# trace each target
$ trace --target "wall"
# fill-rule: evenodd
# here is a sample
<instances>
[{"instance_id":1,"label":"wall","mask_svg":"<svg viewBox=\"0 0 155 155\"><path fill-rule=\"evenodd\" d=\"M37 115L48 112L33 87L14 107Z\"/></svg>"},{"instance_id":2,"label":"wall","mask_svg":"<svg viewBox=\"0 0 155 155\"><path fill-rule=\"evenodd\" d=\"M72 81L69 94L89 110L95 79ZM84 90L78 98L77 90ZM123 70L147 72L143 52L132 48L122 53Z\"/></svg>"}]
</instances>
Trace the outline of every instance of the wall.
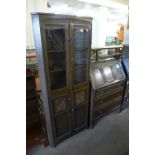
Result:
<instances>
[{"instance_id":1,"label":"wall","mask_svg":"<svg viewBox=\"0 0 155 155\"><path fill-rule=\"evenodd\" d=\"M31 12L37 12L35 11L45 12L47 11L47 7L46 6L47 0L26 0L26 47L27 49L31 49L35 48L34 43L34 41L32 27Z\"/></svg>"},{"instance_id":2,"label":"wall","mask_svg":"<svg viewBox=\"0 0 155 155\"><path fill-rule=\"evenodd\" d=\"M127 12L120 12L121 10L115 8L115 9L105 7L93 4L80 2L76 0L27 0L27 27L26 32L27 36L26 43L27 49L31 48L35 48L34 45L33 35L32 28L32 23L30 13L31 12L39 11L40 12L48 12L62 14L68 14L80 16L89 16L93 17L92 32L92 47L100 47L104 46L105 40L107 35L113 36L116 35L119 24L126 24L127 22ZM47 1L51 2L52 6L49 10L46 5L47 5Z\"/></svg>"}]
</instances>

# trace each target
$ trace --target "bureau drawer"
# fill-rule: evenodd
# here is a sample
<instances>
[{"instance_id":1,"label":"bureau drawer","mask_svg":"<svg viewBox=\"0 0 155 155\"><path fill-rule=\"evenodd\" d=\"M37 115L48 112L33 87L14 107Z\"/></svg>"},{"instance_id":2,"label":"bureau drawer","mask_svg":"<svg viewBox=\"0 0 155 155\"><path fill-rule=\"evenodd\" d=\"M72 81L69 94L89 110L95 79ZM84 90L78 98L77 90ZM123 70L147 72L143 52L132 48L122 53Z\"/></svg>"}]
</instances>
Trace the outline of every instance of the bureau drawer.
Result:
<instances>
[{"instance_id":1,"label":"bureau drawer","mask_svg":"<svg viewBox=\"0 0 155 155\"><path fill-rule=\"evenodd\" d=\"M100 105L98 104L103 104L114 99L119 97L123 97L123 91L122 90L117 92L116 92L110 95L103 98L102 96L102 99L98 100L95 101L95 106Z\"/></svg>"},{"instance_id":2,"label":"bureau drawer","mask_svg":"<svg viewBox=\"0 0 155 155\"><path fill-rule=\"evenodd\" d=\"M117 97L106 102L104 102L101 104L100 104L94 108L94 111L98 111L105 108L110 105L116 102L120 102L121 105L122 98L124 97L120 96L118 97Z\"/></svg>"},{"instance_id":3,"label":"bureau drawer","mask_svg":"<svg viewBox=\"0 0 155 155\"><path fill-rule=\"evenodd\" d=\"M102 109L95 111L94 110L93 116L93 120L95 120L103 116L105 113L110 111L114 109L112 108L114 108L121 104L121 102L120 101L116 101L114 102L113 102L110 104L106 106Z\"/></svg>"},{"instance_id":4,"label":"bureau drawer","mask_svg":"<svg viewBox=\"0 0 155 155\"><path fill-rule=\"evenodd\" d=\"M125 82L124 81L122 82L108 86L104 88L96 90L95 93L95 99L96 99L100 98L104 96L108 96L109 94L114 93L121 90L124 90Z\"/></svg>"}]
</instances>

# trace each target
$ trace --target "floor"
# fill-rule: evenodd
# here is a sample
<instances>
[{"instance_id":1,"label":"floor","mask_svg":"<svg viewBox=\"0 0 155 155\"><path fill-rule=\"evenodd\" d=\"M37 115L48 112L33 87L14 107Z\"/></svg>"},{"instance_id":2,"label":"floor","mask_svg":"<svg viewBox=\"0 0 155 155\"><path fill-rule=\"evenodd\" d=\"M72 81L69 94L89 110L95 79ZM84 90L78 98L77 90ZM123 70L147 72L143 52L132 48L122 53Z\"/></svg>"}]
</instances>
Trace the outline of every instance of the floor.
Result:
<instances>
[{"instance_id":1,"label":"floor","mask_svg":"<svg viewBox=\"0 0 155 155\"><path fill-rule=\"evenodd\" d=\"M129 148L129 110L128 108L126 109L120 113L117 111L115 111L104 117L100 120L98 122L94 128L92 129L86 129L61 143L55 148L47 147L45 148L44 146L40 145L33 148L29 150L27 150L27 155L125 155Z\"/></svg>"}]
</instances>

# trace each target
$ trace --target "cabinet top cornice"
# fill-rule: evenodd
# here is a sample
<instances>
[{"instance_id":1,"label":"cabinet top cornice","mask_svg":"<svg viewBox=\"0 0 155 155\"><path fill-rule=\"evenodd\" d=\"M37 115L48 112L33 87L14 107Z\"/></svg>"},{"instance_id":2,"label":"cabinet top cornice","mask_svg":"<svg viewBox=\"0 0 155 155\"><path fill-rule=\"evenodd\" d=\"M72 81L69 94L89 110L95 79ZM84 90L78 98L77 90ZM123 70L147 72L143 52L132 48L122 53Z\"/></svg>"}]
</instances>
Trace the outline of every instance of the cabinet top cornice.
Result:
<instances>
[{"instance_id":1,"label":"cabinet top cornice","mask_svg":"<svg viewBox=\"0 0 155 155\"><path fill-rule=\"evenodd\" d=\"M85 19L90 20L94 19L91 17L81 16L71 15L57 14L52 13L38 12L31 12L31 15L37 15L42 16L46 16L60 18L66 19L64 18L69 19Z\"/></svg>"}]
</instances>

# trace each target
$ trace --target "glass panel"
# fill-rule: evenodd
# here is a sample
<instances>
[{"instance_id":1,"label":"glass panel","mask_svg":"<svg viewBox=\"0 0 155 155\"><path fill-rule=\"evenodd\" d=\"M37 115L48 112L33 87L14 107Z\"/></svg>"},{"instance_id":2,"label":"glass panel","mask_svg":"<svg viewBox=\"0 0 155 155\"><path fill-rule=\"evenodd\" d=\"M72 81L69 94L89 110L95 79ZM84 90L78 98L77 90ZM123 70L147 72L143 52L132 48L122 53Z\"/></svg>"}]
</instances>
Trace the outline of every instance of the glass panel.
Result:
<instances>
[{"instance_id":1,"label":"glass panel","mask_svg":"<svg viewBox=\"0 0 155 155\"><path fill-rule=\"evenodd\" d=\"M86 80L86 78L87 74L86 76L87 72L86 74L87 70L87 65L75 65L74 68L74 83L77 83L75 84L80 83L87 81Z\"/></svg>"},{"instance_id":2,"label":"glass panel","mask_svg":"<svg viewBox=\"0 0 155 155\"><path fill-rule=\"evenodd\" d=\"M116 64L111 66L113 75L114 75L116 81L117 80L121 80L123 78L122 73L122 71L119 64L117 62Z\"/></svg>"},{"instance_id":3,"label":"glass panel","mask_svg":"<svg viewBox=\"0 0 155 155\"><path fill-rule=\"evenodd\" d=\"M106 83L107 81L104 74L104 70L103 67L99 67L100 72L102 76L103 83Z\"/></svg>"},{"instance_id":4,"label":"glass panel","mask_svg":"<svg viewBox=\"0 0 155 155\"><path fill-rule=\"evenodd\" d=\"M75 94L75 104L77 105L85 102L86 95L85 91L82 91Z\"/></svg>"},{"instance_id":5,"label":"glass panel","mask_svg":"<svg viewBox=\"0 0 155 155\"><path fill-rule=\"evenodd\" d=\"M93 72L96 84L99 85L103 84L103 79L100 71L97 67L96 70L95 68Z\"/></svg>"},{"instance_id":6,"label":"glass panel","mask_svg":"<svg viewBox=\"0 0 155 155\"><path fill-rule=\"evenodd\" d=\"M45 30L46 40L46 46L48 54L48 61L50 76L51 89L56 89L66 87L66 59L65 42L65 29L47 29Z\"/></svg>"},{"instance_id":7,"label":"glass panel","mask_svg":"<svg viewBox=\"0 0 155 155\"><path fill-rule=\"evenodd\" d=\"M104 66L104 72L106 79L106 81L111 82L114 80L111 70L110 66L106 66L105 68Z\"/></svg>"},{"instance_id":8,"label":"glass panel","mask_svg":"<svg viewBox=\"0 0 155 155\"><path fill-rule=\"evenodd\" d=\"M65 47L65 30L63 29L46 29L47 49L49 51L55 51L53 52L63 51Z\"/></svg>"},{"instance_id":9,"label":"glass panel","mask_svg":"<svg viewBox=\"0 0 155 155\"><path fill-rule=\"evenodd\" d=\"M77 49L88 48L88 29L74 29L74 48Z\"/></svg>"},{"instance_id":10,"label":"glass panel","mask_svg":"<svg viewBox=\"0 0 155 155\"><path fill-rule=\"evenodd\" d=\"M74 83L81 83L86 81L87 79L87 72L88 50L88 29L74 29L73 48L74 67Z\"/></svg>"}]
</instances>

